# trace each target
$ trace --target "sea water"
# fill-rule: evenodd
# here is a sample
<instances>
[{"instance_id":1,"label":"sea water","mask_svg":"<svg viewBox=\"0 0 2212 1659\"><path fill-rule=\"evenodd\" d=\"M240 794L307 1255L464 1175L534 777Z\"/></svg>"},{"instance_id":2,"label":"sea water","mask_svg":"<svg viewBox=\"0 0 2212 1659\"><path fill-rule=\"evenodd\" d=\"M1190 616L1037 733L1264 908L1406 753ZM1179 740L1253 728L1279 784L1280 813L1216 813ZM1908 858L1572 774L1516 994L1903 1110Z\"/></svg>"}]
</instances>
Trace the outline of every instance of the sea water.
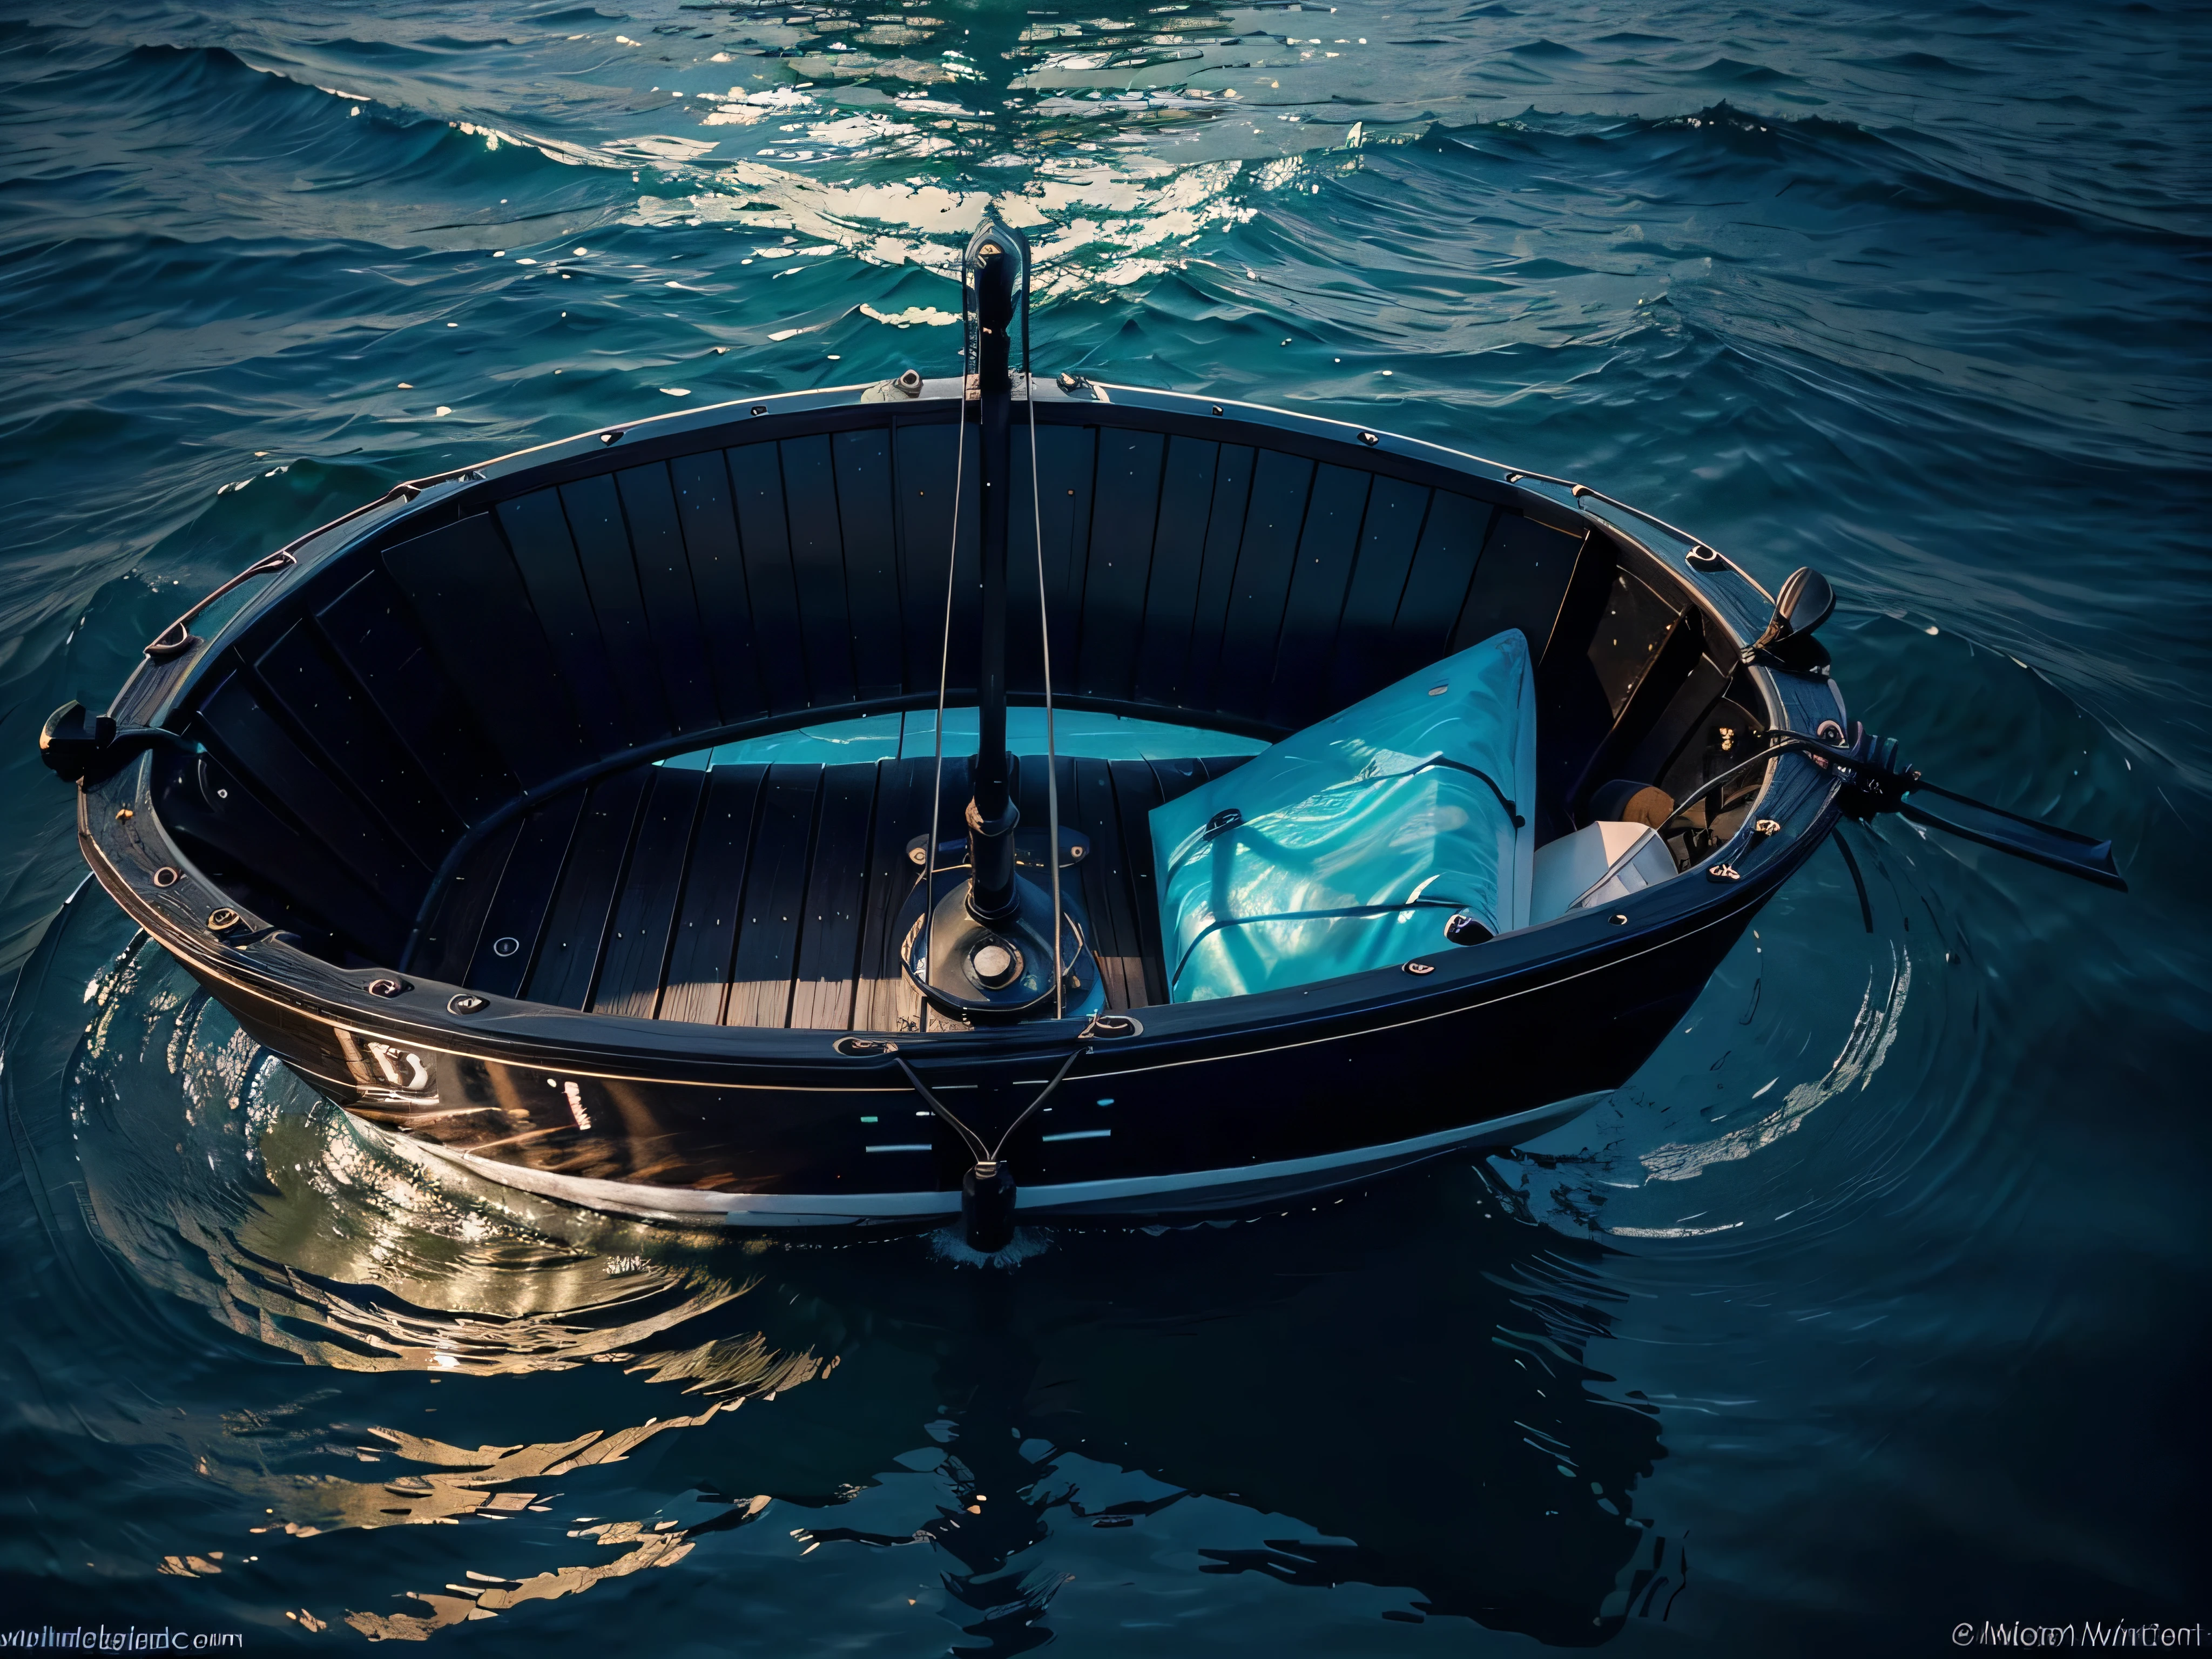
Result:
<instances>
[{"instance_id":1,"label":"sea water","mask_svg":"<svg viewBox=\"0 0 2212 1659\"><path fill-rule=\"evenodd\" d=\"M21 7L0 28L3 554L0 552L0 963L14 977L0 1167L0 1643L17 1628L167 1630L258 1650L416 1638L466 1653L1456 1654L1608 1644L1629 1652L1935 1652L1996 1631L2202 1620L2208 1264L2204 828L2212 784L2206 525L2207 27L2201 7L1401 0L1088 8L956 3L138 3ZM616 422L776 391L957 369L955 250L994 200L1038 251L1037 367L1261 402L1408 434L1590 483L1693 529L1769 585L1814 562L1843 596L1825 635L1853 710L1949 787L2114 838L2131 890L2118 896L1893 821L1849 831L1871 912L1826 848L1763 915L1680 1027L1612 1104L1515 1156L1474 1157L1224 1225L1024 1229L1015 1263L979 1267L944 1238L743 1240L617 1224L436 1173L383 1148L263 1054L94 888L80 890L71 797L32 756L40 720L70 696L104 705L152 635L228 574L400 480Z\"/></svg>"}]
</instances>

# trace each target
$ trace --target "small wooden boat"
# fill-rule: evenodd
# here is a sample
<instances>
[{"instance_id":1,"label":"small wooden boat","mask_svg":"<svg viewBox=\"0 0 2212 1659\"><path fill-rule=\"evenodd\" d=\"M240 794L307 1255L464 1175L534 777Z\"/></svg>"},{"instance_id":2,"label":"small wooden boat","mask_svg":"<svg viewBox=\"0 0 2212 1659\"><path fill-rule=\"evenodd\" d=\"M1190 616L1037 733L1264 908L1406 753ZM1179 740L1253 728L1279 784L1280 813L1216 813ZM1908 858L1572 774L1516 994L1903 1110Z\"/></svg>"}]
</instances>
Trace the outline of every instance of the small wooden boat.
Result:
<instances>
[{"instance_id":1,"label":"small wooden boat","mask_svg":"<svg viewBox=\"0 0 2212 1659\"><path fill-rule=\"evenodd\" d=\"M1460 1148L1508 1145L1566 1122L1626 1079L1678 1020L1750 920L1845 813L1893 808L2116 885L2108 846L1942 795L1855 726L1813 632L1833 599L1808 570L1772 599L1725 556L1621 503L1428 443L1249 404L1026 373L1026 247L987 219L963 265L975 299L969 375L773 396L638 422L407 484L258 562L159 636L105 717L68 705L41 737L47 763L80 784L82 849L112 898L292 1067L415 1156L458 1160L519 1188L635 1215L768 1226L929 1222L963 1212L979 1249L1003 1243L1013 1216L1200 1213L1281 1200ZM1328 928L1291 937L1293 975L1233 994L1182 994L1188 951L1154 836L1181 797L1218 805L1290 741L1492 640L1522 640L1535 749L1513 793L1467 764L1498 799L1498 904L1484 915L1421 895L1375 905L1411 944L1328 960ZM1184 842L1268 850L1233 800ZM190 624L236 588L236 612L204 639ZM1075 739L1082 723L1113 729L1122 758ZM973 719L975 753L945 753L951 722ZM1206 927L1241 925L1224 888Z\"/></svg>"}]
</instances>

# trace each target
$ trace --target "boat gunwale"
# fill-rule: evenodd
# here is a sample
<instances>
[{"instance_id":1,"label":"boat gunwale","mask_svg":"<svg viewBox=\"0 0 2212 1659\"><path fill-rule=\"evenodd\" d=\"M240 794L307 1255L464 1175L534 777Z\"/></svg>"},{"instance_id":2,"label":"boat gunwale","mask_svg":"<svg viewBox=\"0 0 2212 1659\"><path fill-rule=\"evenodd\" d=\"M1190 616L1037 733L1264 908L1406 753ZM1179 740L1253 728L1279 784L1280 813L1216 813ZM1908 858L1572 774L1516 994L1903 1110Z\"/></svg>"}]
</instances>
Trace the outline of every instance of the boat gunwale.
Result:
<instances>
[{"instance_id":1,"label":"boat gunwale","mask_svg":"<svg viewBox=\"0 0 2212 1659\"><path fill-rule=\"evenodd\" d=\"M394 968L349 969L270 939L231 947L197 925L198 894L231 903L223 888L191 864L153 808L150 756L80 793L80 844L105 889L157 939L193 968L334 1027L392 1034L420 1047L506 1061L561 1052L599 1060L649 1056L654 1080L679 1081L671 1067L853 1067L866 1063L830 1051L842 1030L704 1025L582 1012L506 998L471 1018L451 1014L442 1000L466 988L423 980L413 990L434 993L439 1006L401 1008L366 988ZM1778 836L1742 830L1711 861L1739 868L1741 882L1665 882L1613 908L1630 918L1626 931L1577 912L1496 939L1477 951L1437 952L1438 974L1415 987L1391 969L1241 999L1146 1006L1142 1036L1116 1040L1114 1049L1160 1055L1173 1048L1321 1024L1350 1029L1369 1011L1436 1006L1476 986L1522 977L1539 983L1571 961L1601 958L1708 911L1717 916L1765 899L1811 852L1835 819L1836 780L1802 754L1775 756L1745 823L1761 814L1798 820ZM1139 388L1100 386L1101 398L1079 398L1040 382L1039 421L1063 424L1102 423L1225 435L1223 426L1264 428L1271 442L1292 435L1374 472L1436 483L1435 474L1553 526L1600 532L1659 568L1735 648L1763 622L1764 590L1731 563L1711 572L1662 557L1640 536L1590 511L1470 471L1500 465L1438 446L1294 412ZM404 486L293 543L299 562L252 597L198 650L172 663L143 662L114 702L117 718L172 712L210 665L266 616L298 600L300 589L404 524L437 523L547 482L546 467L596 461L580 476L611 471L603 428ZM889 424L892 416L951 422L960 408L953 395L863 404L866 386L786 394L680 412L622 429L623 465L717 446L706 437L726 425L771 440L790 423L756 413L732 423L726 411L744 405L784 416L840 418L837 427ZM496 822L611 770L724 741L818 723L823 709L774 714L622 751L501 805ZM1047 1022L1022 1027L890 1035L946 1059L1060 1050L1075 1022ZM1783 726L1796 713L1810 722L1844 708L1834 683L1753 666L1747 672ZM1164 706L1055 694L1058 704L1158 718ZM1222 729L1274 736L1274 727L1208 715ZM186 878L156 889L150 876L164 862ZM654 442L629 448L629 435L649 425ZM471 845L495 820L489 814L460 843ZM934 702L906 693L882 708ZM838 713L872 713L880 705L853 703ZM690 1080L732 1087L728 1075ZM1589 943L1565 944L1576 928L1588 933ZM559 1029L581 1022L592 1039Z\"/></svg>"}]
</instances>

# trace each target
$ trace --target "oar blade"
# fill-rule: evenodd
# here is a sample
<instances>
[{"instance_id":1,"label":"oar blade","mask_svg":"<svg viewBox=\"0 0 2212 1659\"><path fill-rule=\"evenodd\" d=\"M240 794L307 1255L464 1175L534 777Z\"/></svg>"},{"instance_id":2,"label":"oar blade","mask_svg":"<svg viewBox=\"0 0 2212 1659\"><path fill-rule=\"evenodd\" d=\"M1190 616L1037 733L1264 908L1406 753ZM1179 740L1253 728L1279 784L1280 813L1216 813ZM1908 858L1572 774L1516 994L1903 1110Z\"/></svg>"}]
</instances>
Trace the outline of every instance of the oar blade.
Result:
<instances>
[{"instance_id":1,"label":"oar blade","mask_svg":"<svg viewBox=\"0 0 2212 1659\"><path fill-rule=\"evenodd\" d=\"M2127 886L2116 865L2110 839L2100 840L2008 812L1923 782L1913 787L1899 810L1909 819L2124 892Z\"/></svg>"}]
</instances>

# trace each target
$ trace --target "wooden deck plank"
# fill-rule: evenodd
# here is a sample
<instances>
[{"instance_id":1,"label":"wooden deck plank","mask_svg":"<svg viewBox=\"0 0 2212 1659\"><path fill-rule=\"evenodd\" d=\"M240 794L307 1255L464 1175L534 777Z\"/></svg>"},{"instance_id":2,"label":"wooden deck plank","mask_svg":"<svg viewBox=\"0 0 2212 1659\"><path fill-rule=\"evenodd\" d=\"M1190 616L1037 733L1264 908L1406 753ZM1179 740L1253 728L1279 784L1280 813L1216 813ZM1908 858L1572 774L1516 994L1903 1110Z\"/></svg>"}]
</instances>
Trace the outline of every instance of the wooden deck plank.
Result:
<instances>
[{"instance_id":1,"label":"wooden deck plank","mask_svg":"<svg viewBox=\"0 0 2212 1659\"><path fill-rule=\"evenodd\" d=\"M591 787L564 871L556 888L538 952L525 986L528 1000L574 1009L586 1009L604 949L638 817L653 768L644 765L604 776Z\"/></svg>"},{"instance_id":2,"label":"wooden deck plank","mask_svg":"<svg viewBox=\"0 0 2212 1659\"><path fill-rule=\"evenodd\" d=\"M1128 866L1108 762L1079 757L1073 762L1078 822L1091 839L1092 852L1081 864L1093 949L1104 979L1109 1006L1123 1008L1142 1003L1146 992L1139 955L1141 934L1128 885Z\"/></svg>"},{"instance_id":3,"label":"wooden deck plank","mask_svg":"<svg viewBox=\"0 0 2212 1659\"><path fill-rule=\"evenodd\" d=\"M775 765L769 769L762 799L746 881L725 1023L732 1025L784 1027L790 1016L798 939L823 767L817 765Z\"/></svg>"},{"instance_id":4,"label":"wooden deck plank","mask_svg":"<svg viewBox=\"0 0 2212 1659\"><path fill-rule=\"evenodd\" d=\"M790 1023L794 1029L846 1030L852 1024L863 920L868 888L868 864L878 784L878 765L871 763L831 766L824 769L811 870L802 909Z\"/></svg>"},{"instance_id":5,"label":"wooden deck plank","mask_svg":"<svg viewBox=\"0 0 2212 1659\"><path fill-rule=\"evenodd\" d=\"M874 819L867 851L866 881L856 988L851 1023L854 1030L888 1031L915 1029L916 996L901 965L896 924L901 908L914 889L920 871L905 852L908 842L921 832L928 815L932 779L929 762L908 760L880 763Z\"/></svg>"},{"instance_id":6,"label":"wooden deck plank","mask_svg":"<svg viewBox=\"0 0 2212 1659\"><path fill-rule=\"evenodd\" d=\"M654 767L623 885L616 903L604 961L591 1005L594 1012L652 1018L657 1012L677 910L708 775L689 769Z\"/></svg>"},{"instance_id":7,"label":"wooden deck plank","mask_svg":"<svg viewBox=\"0 0 2212 1659\"><path fill-rule=\"evenodd\" d=\"M911 770L912 780L901 845L920 833L930 817L933 799L938 804L937 838L940 843L959 840L965 836L964 809L972 793L970 766L966 755L945 757L941 791L934 786L934 762L925 755L897 763ZM964 1030L963 1023L924 1006L919 990L904 975L894 954L888 966L901 977L890 988L894 1004L893 1030Z\"/></svg>"},{"instance_id":8,"label":"wooden deck plank","mask_svg":"<svg viewBox=\"0 0 2212 1659\"><path fill-rule=\"evenodd\" d=\"M768 770L761 765L724 765L709 772L672 934L658 1013L660 1018L703 1024L721 1024L736 940L758 799Z\"/></svg>"},{"instance_id":9,"label":"wooden deck plank","mask_svg":"<svg viewBox=\"0 0 2212 1659\"><path fill-rule=\"evenodd\" d=\"M1136 922L1144 1003L1149 1006L1167 1001L1168 994L1162 969L1163 952L1157 887L1153 876L1149 814L1163 800L1160 787L1152 765L1144 760L1109 762L1122 844L1122 879ZM1130 987L1133 996L1138 993L1138 981L1133 976Z\"/></svg>"},{"instance_id":10,"label":"wooden deck plank","mask_svg":"<svg viewBox=\"0 0 2212 1659\"><path fill-rule=\"evenodd\" d=\"M497 879L497 890L486 915L464 983L488 995L518 997L531 967L560 875L564 867L584 806L584 792L571 790L523 817L521 831Z\"/></svg>"},{"instance_id":11,"label":"wooden deck plank","mask_svg":"<svg viewBox=\"0 0 2212 1659\"><path fill-rule=\"evenodd\" d=\"M491 994L514 995L601 1012L682 1021L820 1030L916 1030L924 1011L899 962L896 922L916 874L905 848L929 817L933 763L926 757L878 763L718 767L705 774L672 768L636 767L558 798L504 831L512 850L495 838L462 866L489 896L441 895L422 961L469 963L463 982ZM1244 763L1232 757L1149 762L1060 759L1061 823L1088 836L1091 854L1066 872L1064 893L1082 912L1111 1007L1139 1007L1166 1000L1148 817L1157 805ZM1016 799L1025 828L1042 831L1048 820L1042 761L1032 757L1016 771ZM947 760L938 834L957 837L970 787L964 757ZM952 1029L959 1023L931 1015L929 1029Z\"/></svg>"},{"instance_id":12,"label":"wooden deck plank","mask_svg":"<svg viewBox=\"0 0 2212 1659\"><path fill-rule=\"evenodd\" d=\"M497 828L470 850L438 892L411 955L398 966L439 980L464 984L501 878L523 829L523 819L517 817Z\"/></svg>"}]
</instances>

